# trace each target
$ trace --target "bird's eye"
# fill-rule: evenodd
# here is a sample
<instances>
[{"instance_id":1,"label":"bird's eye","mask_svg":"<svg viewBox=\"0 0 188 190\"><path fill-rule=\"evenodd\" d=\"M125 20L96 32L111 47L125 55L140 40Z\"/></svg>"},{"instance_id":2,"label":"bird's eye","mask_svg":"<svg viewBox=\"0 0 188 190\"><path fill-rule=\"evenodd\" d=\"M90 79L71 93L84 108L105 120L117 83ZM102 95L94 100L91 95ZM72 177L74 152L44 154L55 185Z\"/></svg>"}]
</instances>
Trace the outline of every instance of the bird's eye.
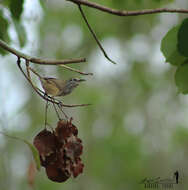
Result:
<instances>
[{"instance_id":1,"label":"bird's eye","mask_svg":"<svg viewBox=\"0 0 188 190\"><path fill-rule=\"evenodd\" d=\"M74 78L73 78L70 80L76 82L78 80Z\"/></svg>"}]
</instances>

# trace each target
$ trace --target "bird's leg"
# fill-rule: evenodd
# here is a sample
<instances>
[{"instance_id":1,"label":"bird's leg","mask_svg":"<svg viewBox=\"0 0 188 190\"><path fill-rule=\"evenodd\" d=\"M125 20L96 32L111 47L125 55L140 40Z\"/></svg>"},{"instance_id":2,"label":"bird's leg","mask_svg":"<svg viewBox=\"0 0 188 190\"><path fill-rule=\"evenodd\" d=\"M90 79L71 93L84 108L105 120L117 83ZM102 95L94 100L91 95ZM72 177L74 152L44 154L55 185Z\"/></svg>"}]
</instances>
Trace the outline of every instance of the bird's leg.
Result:
<instances>
[{"instance_id":1,"label":"bird's leg","mask_svg":"<svg viewBox=\"0 0 188 190\"><path fill-rule=\"evenodd\" d=\"M58 106L59 109L68 121L69 118L63 110L62 106L59 104L58 105Z\"/></svg>"},{"instance_id":2,"label":"bird's leg","mask_svg":"<svg viewBox=\"0 0 188 190\"><path fill-rule=\"evenodd\" d=\"M45 128L46 130L47 122L47 112L49 103L47 99L46 101L45 112L45 121L44 126L45 124ZM46 96L45 94L44 96Z\"/></svg>"},{"instance_id":3,"label":"bird's leg","mask_svg":"<svg viewBox=\"0 0 188 190\"><path fill-rule=\"evenodd\" d=\"M25 65L26 63L26 69L28 78L31 82L31 78L29 68L29 61L27 59L26 61Z\"/></svg>"},{"instance_id":4,"label":"bird's leg","mask_svg":"<svg viewBox=\"0 0 188 190\"><path fill-rule=\"evenodd\" d=\"M59 120L61 120L61 118L56 107L54 102L52 102L54 109ZM52 100L54 100L54 97L51 97Z\"/></svg>"}]
</instances>

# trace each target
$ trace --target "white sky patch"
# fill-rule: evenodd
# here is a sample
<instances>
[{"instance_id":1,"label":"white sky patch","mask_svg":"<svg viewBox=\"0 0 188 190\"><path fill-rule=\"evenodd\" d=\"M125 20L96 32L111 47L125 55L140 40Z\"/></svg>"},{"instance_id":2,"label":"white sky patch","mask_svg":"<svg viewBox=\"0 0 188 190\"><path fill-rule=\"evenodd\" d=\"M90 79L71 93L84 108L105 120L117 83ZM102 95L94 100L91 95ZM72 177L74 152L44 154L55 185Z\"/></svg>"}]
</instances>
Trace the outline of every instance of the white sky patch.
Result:
<instances>
[{"instance_id":1,"label":"white sky patch","mask_svg":"<svg viewBox=\"0 0 188 190\"><path fill-rule=\"evenodd\" d=\"M148 66L149 66L150 69L153 73L161 75L160 74L168 70L171 66L170 64L165 62L165 59L161 51L160 50L160 43L156 43L158 44L154 44L151 52L150 55L147 56L150 56L151 61Z\"/></svg>"},{"instance_id":2,"label":"white sky patch","mask_svg":"<svg viewBox=\"0 0 188 190\"><path fill-rule=\"evenodd\" d=\"M14 74L10 72L10 68L2 67L1 72L1 89L4 89L1 94L2 104L5 106L6 110L7 113L14 112L18 109L16 108L19 107L27 100L27 92L25 92L24 88L21 84L17 84L18 81L16 80L17 74L14 73ZM5 62L1 64L6 64L6 62ZM17 69L16 67L15 69Z\"/></svg>"},{"instance_id":3,"label":"white sky patch","mask_svg":"<svg viewBox=\"0 0 188 190\"><path fill-rule=\"evenodd\" d=\"M158 14L159 23L155 26L152 28L151 33L152 38L157 42L160 42L166 34L170 29L177 25L178 21L178 15L176 14L171 14L170 16L167 14L160 14L159 16Z\"/></svg>"},{"instance_id":4,"label":"white sky patch","mask_svg":"<svg viewBox=\"0 0 188 190\"><path fill-rule=\"evenodd\" d=\"M11 131L15 125L20 122L15 118L11 117L15 115L19 109L21 109L24 104L28 99L28 95L25 86L27 83L23 76L18 69L16 65L16 57L12 55L3 56L5 57L0 56L1 63L0 76L0 100L1 104L0 111L0 118L5 119L12 118L14 121L16 121L7 128ZM25 0L24 9L24 13L22 14L22 18L26 31L28 39L27 45L21 51L30 55L36 50L38 38L37 31L37 27L39 22L42 15L42 10L39 4L38 0L29 1L31 0ZM10 26L9 31L11 38L13 41L11 46L19 50L17 34L16 34L13 26ZM21 127L17 127L18 130L24 129ZM25 124L29 122L26 118ZM1 123L1 127L3 127L2 125Z\"/></svg>"},{"instance_id":5,"label":"white sky patch","mask_svg":"<svg viewBox=\"0 0 188 190\"><path fill-rule=\"evenodd\" d=\"M28 164L28 160L26 160L26 158L24 154L14 154L14 155L11 160L11 166L12 174L13 176L14 174L13 179L23 178L23 177L25 174L25 168L27 168ZM24 143L23 146L25 146Z\"/></svg>"},{"instance_id":6,"label":"white sky patch","mask_svg":"<svg viewBox=\"0 0 188 190\"><path fill-rule=\"evenodd\" d=\"M137 110L133 110L128 113L124 119L124 128L132 133L136 135L142 133L144 129L145 125L145 120L144 116L141 111Z\"/></svg>"},{"instance_id":7,"label":"white sky patch","mask_svg":"<svg viewBox=\"0 0 188 190\"><path fill-rule=\"evenodd\" d=\"M61 42L66 44L66 49L68 49L72 50L77 49L77 48L81 43L83 38L83 34L80 27L78 25L73 24L69 25L63 30L62 34L62 38L63 42Z\"/></svg>"},{"instance_id":8,"label":"white sky patch","mask_svg":"<svg viewBox=\"0 0 188 190\"><path fill-rule=\"evenodd\" d=\"M143 61L148 60L148 58L150 51L150 46L149 42L147 38L147 36L143 35L136 35L136 36L132 38L128 45L128 46L130 50L129 50L134 57L132 58L137 59Z\"/></svg>"},{"instance_id":9,"label":"white sky patch","mask_svg":"<svg viewBox=\"0 0 188 190\"><path fill-rule=\"evenodd\" d=\"M26 30L28 41L27 46L23 48L25 49L23 50L27 51L31 55L35 55L36 52L35 52L38 46L38 25L40 22L42 18L43 14L43 12L39 2L39 0L26 0L24 4L24 12L22 16L23 18L23 23Z\"/></svg>"},{"instance_id":10,"label":"white sky patch","mask_svg":"<svg viewBox=\"0 0 188 190\"><path fill-rule=\"evenodd\" d=\"M88 61L92 63L90 67L92 68L90 68L97 78L98 78L110 76L115 76L121 72L125 72L126 68L127 68L126 51L122 50L119 41L114 38L108 38L101 42L101 43L110 58L111 59L117 63L116 65L113 64L106 59L101 51L97 46L98 49L97 50L95 49L90 57L90 58Z\"/></svg>"},{"instance_id":11,"label":"white sky patch","mask_svg":"<svg viewBox=\"0 0 188 190\"><path fill-rule=\"evenodd\" d=\"M38 25L40 22L43 15L42 9L38 0L34 0L30 1L31 0L25 0L24 7L24 12L23 12L21 17L22 23L26 32L27 40L27 44L22 48L19 47L19 43L17 34L13 25L10 25L9 31L12 41L12 42L11 46L21 51L30 55L35 55L38 44Z\"/></svg>"}]
</instances>

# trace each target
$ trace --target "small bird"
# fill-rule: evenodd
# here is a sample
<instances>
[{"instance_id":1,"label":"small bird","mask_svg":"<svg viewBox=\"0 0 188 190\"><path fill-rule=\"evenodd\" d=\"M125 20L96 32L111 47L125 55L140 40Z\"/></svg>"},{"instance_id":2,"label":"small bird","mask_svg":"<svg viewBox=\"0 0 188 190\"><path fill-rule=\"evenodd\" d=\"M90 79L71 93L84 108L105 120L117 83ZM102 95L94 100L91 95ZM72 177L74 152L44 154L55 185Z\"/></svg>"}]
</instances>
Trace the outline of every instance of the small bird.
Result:
<instances>
[{"instance_id":1,"label":"small bird","mask_svg":"<svg viewBox=\"0 0 188 190\"><path fill-rule=\"evenodd\" d=\"M60 79L54 78L42 77L35 71L31 68L30 69L31 71L39 77L41 83L44 90L46 94L49 94L53 96L65 96L71 93L75 87L76 88L79 84L79 83L85 81L85 79L72 78L67 80Z\"/></svg>"}]
</instances>

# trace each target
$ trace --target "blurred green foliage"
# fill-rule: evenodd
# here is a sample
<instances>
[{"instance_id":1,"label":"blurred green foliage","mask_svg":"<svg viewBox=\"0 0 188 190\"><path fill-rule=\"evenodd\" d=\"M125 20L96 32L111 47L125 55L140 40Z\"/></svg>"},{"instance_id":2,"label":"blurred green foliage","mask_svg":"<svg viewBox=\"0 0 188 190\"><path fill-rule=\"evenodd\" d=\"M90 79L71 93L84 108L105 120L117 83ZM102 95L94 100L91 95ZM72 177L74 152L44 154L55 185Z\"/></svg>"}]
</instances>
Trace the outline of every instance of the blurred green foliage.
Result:
<instances>
[{"instance_id":1,"label":"blurred green foliage","mask_svg":"<svg viewBox=\"0 0 188 190\"><path fill-rule=\"evenodd\" d=\"M2 3L3 6L7 8L10 12L12 20L14 24L16 32L18 36L19 42L20 47L23 47L25 45L26 41L26 34L25 29L21 21L21 17L23 10L24 0L3 0ZM8 23L7 19L8 21L7 17L5 21L2 20L1 23L1 28L0 32L4 34L2 35L4 36L0 35L0 38L8 43L10 41L8 33L8 28L10 24L10 19ZM3 16L3 15L1 12L0 17L4 17ZM2 51L0 48L0 52ZM1 6L1 1L0 4ZM4 18L0 18L2 19Z\"/></svg>"},{"instance_id":2,"label":"blurred green foliage","mask_svg":"<svg viewBox=\"0 0 188 190\"><path fill-rule=\"evenodd\" d=\"M79 129L79 137L83 140L84 148L83 158L85 166L83 174L62 184L55 183L48 180L43 169L36 174L34 189L57 190L64 189L89 190L106 190L145 189L140 182L145 178L171 178L176 170L180 172L181 183L174 187L183 190L188 188L186 180L188 176L187 163L188 154L187 149L187 105L186 97L177 96L177 90L174 84L174 68L164 64L165 60L156 59L161 56L159 51L160 42L169 29L163 21L164 18L170 21L170 14L163 17L159 15L149 15L134 17L118 17L89 8L83 8L89 21L110 57L115 59L116 47L119 51L118 64L114 66L104 59L82 18L76 6L70 2L54 0L42 2L44 6L42 20L38 27L38 43L37 56L60 59L69 58L86 57L88 62L74 65L75 68L95 73L93 77L86 77L87 83L81 85L69 96L63 98L63 103L93 103L88 107L64 109L66 113L74 118L73 122ZM31 153L19 143L3 138L0 142L0 190L22 190L30 189L27 179L27 169L32 157ZM22 77L18 82L24 86L20 93L27 92L27 97L25 102L10 119L6 119L1 112L1 129L11 126L12 132L16 136L32 141L33 137L43 128L45 102L37 96ZM151 0L118 0L104 1L99 0L95 2L114 8L133 10L145 8L157 8L169 5L173 1ZM65 78L79 75L58 67L32 66L44 75L50 74ZM48 121L54 128L58 120L51 105L48 116ZM14 67L9 70L17 76L21 75ZM182 18L176 14L176 24L180 24ZM18 117L18 122L13 121ZM1 110L5 109L2 104ZM184 8L188 7L187 2ZM112 41L118 43L110 43Z\"/></svg>"},{"instance_id":3,"label":"blurred green foliage","mask_svg":"<svg viewBox=\"0 0 188 190\"><path fill-rule=\"evenodd\" d=\"M1 24L0 37L2 40L7 41L9 42L10 38L9 40L8 29L8 22L4 17L2 10L0 10L0 22ZM7 53L8 52L4 51L1 47L0 49L0 53L3 55Z\"/></svg>"},{"instance_id":4,"label":"blurred green foliage","mask_svg":"<svg viewBox=\"0 0 188 190\"><path fill-rule=\"evenodd\" d=\"M9 8L13 18L17 20L19 20L21 16L23 10L23 6L24 0L9 0Z\"/></svg>"}]
</instances>

